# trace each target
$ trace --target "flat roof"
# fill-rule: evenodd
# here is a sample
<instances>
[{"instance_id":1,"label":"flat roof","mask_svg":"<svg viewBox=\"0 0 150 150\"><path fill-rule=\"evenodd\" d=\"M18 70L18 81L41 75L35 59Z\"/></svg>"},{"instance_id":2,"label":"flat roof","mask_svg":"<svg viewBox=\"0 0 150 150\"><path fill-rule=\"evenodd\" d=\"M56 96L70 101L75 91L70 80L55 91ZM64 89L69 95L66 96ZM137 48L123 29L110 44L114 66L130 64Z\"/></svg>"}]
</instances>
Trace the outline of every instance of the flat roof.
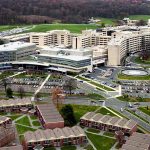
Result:
<instances>
[{"instance_id":1,"label":"flat roof","mask_svg":"<svg viewBox=\"0 0 150 150\"><path fill-rule=\"evenodd\" d=\"M11 51L9 50L14 51L18 49L23 48L30 46L37 46L33 43L21 42L11 42L7 44L0 45L0 51Z\"/></svg>"},{"instance_id":2,"label":"flat roof","mask_svg":"<svg viewBox=\"0 0 150 150\"><path fill-rule=\"evenodd\" d=\"M78 61L90 59L92 58L86 56L82 56L68 55L64 55L60 54L56 55L42 54L39 54L39 56L43 56L53 58L61 58L75 61Z\"/></svg>"},{"instance_id":3,"label":"flat roof","mask_svg":"<svg viewBox=\"0 0 150 150\"><path fill-rule=\"evenodd\" d=\"M89 112L87 113L81 117L81 119L86 120L92 121L96 122L110 125L114 126L119 127L130 129L131 129L137 124L136 122L132 120L128 120L124 118L120 118L116 116L105 115L98 113L93 112Z\"/></svg>"}]
</instances>

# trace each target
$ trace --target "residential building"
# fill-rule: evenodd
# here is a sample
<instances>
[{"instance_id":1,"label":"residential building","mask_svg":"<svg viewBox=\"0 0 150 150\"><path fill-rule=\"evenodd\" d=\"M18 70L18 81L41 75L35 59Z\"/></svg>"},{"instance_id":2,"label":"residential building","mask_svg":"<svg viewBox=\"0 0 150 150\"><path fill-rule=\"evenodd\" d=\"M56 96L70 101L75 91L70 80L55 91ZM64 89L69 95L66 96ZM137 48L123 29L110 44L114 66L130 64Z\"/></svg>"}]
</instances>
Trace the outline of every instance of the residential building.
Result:
<instances>
[{"instance_id":1,"label":"residential building","mask_svg":"<svg viewBox=\"0 0 150 150\"><path fill-rule=\"evenodd\" d=\"M86 134L85 134L83 129L82 128L78 126L75 126L70 128L68 127L60 128L56 128L52 130L50 129L42 130L38 130L34 132L29 131L24 134L25 139L24 143L26 150L28 150L37 146L38 145L40 145L44 147L60 147L64 145L82 145L86 143L87 141Z\"/></svg>"},{"instance_id":2,"label":"residential building","mask_svg":"<svg viewBox=\"0 0 150 150\"><path fill-rule=\"evenodd\" d=\"M149 134L145 134L136 132L134 132L132 136L128 137L130 138L125 142L120 150L150 150L150 136Z\"/></svg>"},{"instance_id":3,"label":"residential building","mask_svg":"<svg viewBox=\"0 0 150 150\"><path fill-rule=\"evenodd\" d=\"M113 117L108 115L103 115L99 113L89 112L87 113L83 116L80 119L80 125L83 126L87 127L94 128L101 130L113 132L122 130L120 131L124 132L123 133L131 135L134 133L132 132L136 132L137 128L137 124L136 122L132 120L128 120L124 118L121 118L114 116Z\"/></svg>"},{"instance_id":4,"label":"residential building","mask_svg":"<svg viewBox=\"0 0 150 150\"><path fill-rule=\"evenodd\" d=\"M2 127L1 125L0 130L0 147L1 147L5 146L14 141L15 141L16 137L15 127L11 124L7 124L7 126L6 127Z\"/></svg>"},{"instance_id":5,"label":"residential building","mask_svg":"<svg viewBox=\"0 0 150 150\"><path fill-rule=\"evenodd\" d=\"M24 98L22 99L18 99L6 101L7 100L1 100L0 103L0 112L9 112L16 111L14 112L18 111L17 112L21 110L21 108L24 108L25 107L29 109L29 110L33 108L33 106L30 99L28 98Z\"/></svg>"},{"instance_id":6,"label":"residential building","mask_svg":"<svg viewBox=\"0 0 150 150\"><path fill-rule=\"evenodd\" d=\"M9 117L1 116L0 117L0 127L6 127L7 125L12 123L12 121Z\"/></svg>"},{"instance_id":7,"label":"residential building","mask_svg":"<svg viewBox=\"0 0 150 150\"><path fill-rule=\"evenodd\" d=\"M26 58L31 55L36 54L36 49L37 49L35 44L31 43L17 42L11 42L7 44L0 45L0 62L18 61Z\"/></svg>"},{"instance_id":8,"label":"residential building","mask_svg":"<svg viewBox=\"0 0 150 150\"><path fill-rule=\"evenodd\" d=\"M56 108L53 103L48 103L50 104L43 104L37 105L35 106L36 112L37 115L42 125L45 129L63 128L64 126L64 120Z\"/></svg>"}]
</instances>

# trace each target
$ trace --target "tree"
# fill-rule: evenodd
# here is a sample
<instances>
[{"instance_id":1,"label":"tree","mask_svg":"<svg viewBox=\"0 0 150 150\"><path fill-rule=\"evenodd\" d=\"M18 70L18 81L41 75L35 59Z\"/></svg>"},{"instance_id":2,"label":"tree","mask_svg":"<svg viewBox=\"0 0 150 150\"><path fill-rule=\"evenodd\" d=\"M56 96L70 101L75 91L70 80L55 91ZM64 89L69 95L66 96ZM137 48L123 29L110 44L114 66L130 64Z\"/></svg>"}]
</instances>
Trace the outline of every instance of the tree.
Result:
<instances>
[{"instance_id":1,"label":"tree","mask_svg":"<svg viewBox=\"0 0 150 150\"><path fill-rule=\"evenodd\" d=\"M21 86L19 86L18 89L18 93L21 99L25 96L25 92L23 87Z\"/></svg>"},{"instance_id":2,"label":"tree","mask_svg":"<svg viewBox=\"0 0 150 150\"><path fill-rule=\"evenodd\" d=\"M7 97L12 98L13 96L13 92L11 88L7 88L6 93Z\"/></svg>"},{"instance_id":3,"label":"tree","mask_svg":"<svg viewBox=\"0 0 150 150\"><path fill-rule=\"evenodd\" d=\"M70 105L66 105L63 107L62 108L60 112L64 119L66 127L67 126L71 126L75 125L77 121L76 120L74 115L74 111L72 106L69 104Z\"/></svg>"},{"instance_id":4,"label":"tree","mask_svg":"<svg viewBox=\"0 0 150 150\"><path fill-rule=\"evenodd\" d=\"M140 20L135 24L138 26L145 26L147 24L146 21L141 19L142 20Z\"/></svg>"},{"instance_id":5,"label":"tree","mask_svg":"<svg viewBox=\"0 0 150 150\"><path fill-rule=\"evenodd\" d=\"M69 92L71 96L72 90L77 88L77 80L72 78L68 78L64 79L65 81L63 86L64 90L65 90L69 91Z\"/></svg>"},{"instance_id":6,"label":"tree","mask_svg":"<svg viewBox=\"0 0 150 150\"><path fill-rule=\"evenodd\" d=\"M2 85L4 86L5 92L6 93L8 82L6 78L2 79ZM7 97L7 94L6 95Z\"/></svg>"}]
</instances>

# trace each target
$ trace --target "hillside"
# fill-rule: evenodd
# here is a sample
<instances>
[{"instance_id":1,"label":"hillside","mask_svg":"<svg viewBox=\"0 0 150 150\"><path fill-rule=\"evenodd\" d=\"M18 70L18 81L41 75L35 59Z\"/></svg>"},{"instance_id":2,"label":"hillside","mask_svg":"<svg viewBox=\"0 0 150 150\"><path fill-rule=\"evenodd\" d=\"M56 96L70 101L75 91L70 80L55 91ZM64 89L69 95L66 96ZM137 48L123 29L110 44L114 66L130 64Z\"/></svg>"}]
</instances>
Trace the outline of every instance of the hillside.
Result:
<instances>
[{"instance_id":1,"label":"hillside","mask_svg":"<svg viewBox=\"0 0 150 150\"><path fill-rule=\"evenodd\" d=\"M0 24L12 24L16 23L18 24L29 23L27 24L34 23L51 23L57 20L58 22L67 23L86 23L89 17L97 17L102 18L100 17L109 18L121 18L130 15L150 15L150 2L143 0L1 0L0 5Z\"/></svg>"}]
</instances>

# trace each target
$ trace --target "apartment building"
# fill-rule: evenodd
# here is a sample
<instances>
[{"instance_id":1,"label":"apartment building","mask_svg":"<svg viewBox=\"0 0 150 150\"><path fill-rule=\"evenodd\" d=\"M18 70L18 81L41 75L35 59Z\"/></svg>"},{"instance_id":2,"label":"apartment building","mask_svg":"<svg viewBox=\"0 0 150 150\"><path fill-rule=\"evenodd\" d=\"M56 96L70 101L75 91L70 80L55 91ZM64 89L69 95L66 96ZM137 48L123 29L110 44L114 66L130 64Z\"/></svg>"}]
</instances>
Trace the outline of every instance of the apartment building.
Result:
<instances>
[{"instance_id":1,"label":"apartment building","mask_svg":"<svg viewBox=\"0 0 150 150\"><path fill-rule=\"evenodd\" d=\"M0 62L18 61L19 60L24 59L31 55L36 54L36 49L37 49L35 44L31 43L17 42L11 42L7 44L0 45Z\"/></svg>"},{"instance_id":2,"label":"apartment building","mask_svg":"<svg viewBox=\"0 0 150 150\"><path fill-rule=\"evenodd\" d=\"M30 36L30 43L34 43L38 46L44 46L49 45L47 46L53 45L57 46L59 45L63 45L65 47L70 47L72 44L72 36L70 32L71 31L65 30L54 30L44 33L31 33Z\"/></svg>"},{"instance_id":3,"label":"apartment building","mask_svg":"<svg viewBox=\"0 0 150 150\"><path fill-rule=\"evenodd\" d=\"M63 128L64 126L64 120L56 108L53 103L48 103L50 104L46 104L36 105L35 110L36 108L36 113L42 125L45 129Z\"/></svg>"},{"instance_id":4,"label":"apartment building","mask_svg":"<svg viewBox=\"0 0 150 150\"><path fill-rule=\"evenodd\" d=\"M6 127L2 127L1 125L0 130L0 147L6 146L7 145L12 142L16 139L16 135L15 128L12 124L7 124L7 126Z\"/></svg>"},{"instance_id":5,"label":"apartment building","mask_svg":"<svg viewBox=\"0 0 150 150\"><path fill-rule=\"evenodd\" d=\"M12 123L12 121L9 117L1 116L0 117L0 127L6 127L7 125Z\"/></svg>"},{"instance_id":6,"label":"apartment building","mask_svg":"<svg viewBox=\"0 0 150 150\"><path fill-rule=\"evenodd\" d=\"M33 108L33 106L30 99L28 98L24 98L22 99L18 99L6 101L7 100L1 100L0 103L0 112L14 112L12 111L16 112L21 111L22 108L28 108L29 110Z\"/></svg>"},{"instance_id":7,"label":"apartment building","mask_svg":"<svg viewBox=\"0 0 150 150\"><path fill-rule=\"evenodd\" d=\"M134 132L132 136L128 137L130 138L125 142L120 150L149 150L150 148L150 135L148 134L144 134L136 132Z\"/></svg>"},{"instance_id":8,"label":"apartment building","mask_svg":"<svg viewBox=\"0 0 150 150\"><path fill-rule=\"evenodd\" d=\"M47 147L60 147L64 145L79 145L87 143L87 139L85 134L82 128L78 126L75 126L70 128L68 127L60 128L56 128L52 130L50 129L42 130L38 130L34 132L29 131L24 134L25 139L24 143L26 150L32 149L38 145L39 145L46 148Z\"/></svg>"},{"instance_id":9,"label":"apartment building","mask_svg":"<svg viewBox=\"0 0 150 150\"><path fill-rule=\"evenodd\" d=\"M103 115L99 113L89 112L87 113L83 116L80 118L80 125L83 126L87 127L94 128L101 130L113 132L117 131L121 131L126 134L132 135L134 131L135 133L137 129L137 124L136 122L132 120L128 120L124 118L120 118L115 116L114 117L107 115Z\"/></svg>"}]
</instances>

